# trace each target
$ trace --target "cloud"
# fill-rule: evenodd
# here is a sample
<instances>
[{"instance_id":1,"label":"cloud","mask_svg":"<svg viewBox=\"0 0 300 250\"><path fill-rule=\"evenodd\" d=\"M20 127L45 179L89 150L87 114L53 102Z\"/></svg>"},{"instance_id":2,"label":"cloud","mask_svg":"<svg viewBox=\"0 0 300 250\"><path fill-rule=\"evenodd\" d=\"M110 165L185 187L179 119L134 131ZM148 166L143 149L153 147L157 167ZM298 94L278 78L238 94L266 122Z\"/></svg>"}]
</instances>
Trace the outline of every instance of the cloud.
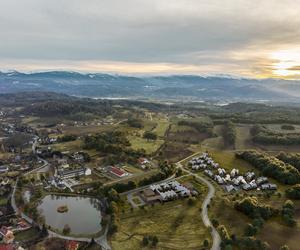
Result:
<instances>
[{"instance_id":1,"label":"cloud","mask_svg":"<svg viewBox=\"0 0 300 250\"><path fill-rule=\"evenodd\" d=\"M243 72L251 75L261 66L264 59L269 63L268 53L270 49L275 50L288 47L299 46L300 32L299 0L289 0L283 1L275 0L253 1L239 0L213 0L209 1L199 0L101 0L91 0L87 1L77 0L29 0L23 1L11 0L9 1L0 1L0 60L15 62L38 61L49 62L49 67L59 61L67 62L65 66L72 65L74 61L78 61L78 65L88 62L92 65L111 62L107 65L118 65L122 64L129 69L128 64L151 70L143 65L169 65L166 70L172 70L172 65L180 67L193 67L195 71L208 68L212 71L223 70L227 73Z\"/></svg>"},{"instance_id":2,"label":"cloud","mask_svg":"<svg viewBox=\"0 0 300 250\"><path fill-rule=\"evenodd\" d=\"M300 74L300 65L296 65L298 66L294 66L287 69L287 70L294 71L299 71Z\"/></svg>"}]
</instances>

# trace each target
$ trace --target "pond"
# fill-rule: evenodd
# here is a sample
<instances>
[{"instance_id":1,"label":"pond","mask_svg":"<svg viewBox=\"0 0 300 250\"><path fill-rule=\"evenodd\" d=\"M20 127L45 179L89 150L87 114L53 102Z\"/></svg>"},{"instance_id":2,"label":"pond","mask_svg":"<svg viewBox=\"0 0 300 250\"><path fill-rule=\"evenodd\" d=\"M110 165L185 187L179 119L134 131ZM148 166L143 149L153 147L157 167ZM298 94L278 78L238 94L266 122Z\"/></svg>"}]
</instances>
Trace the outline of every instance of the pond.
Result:
<instances>
[{"instance_id":1,"label":"pond","mask_svg":"<svg viewBox=\"0 0 300 250\"><path fill-rule=\"evenodd\" d=\"M101 230L101 210L99 200L93 198L79 197L66 196L54 195L46 195L42 200L38 208L40 212L45 218L45 223L55 229L62 231L65 225L68 224L71 230L71 234L85 234L83 235L95 234ZM67 212L59 213L57 209L62 206L67 206Z\"/></svg>"}]
</instances>

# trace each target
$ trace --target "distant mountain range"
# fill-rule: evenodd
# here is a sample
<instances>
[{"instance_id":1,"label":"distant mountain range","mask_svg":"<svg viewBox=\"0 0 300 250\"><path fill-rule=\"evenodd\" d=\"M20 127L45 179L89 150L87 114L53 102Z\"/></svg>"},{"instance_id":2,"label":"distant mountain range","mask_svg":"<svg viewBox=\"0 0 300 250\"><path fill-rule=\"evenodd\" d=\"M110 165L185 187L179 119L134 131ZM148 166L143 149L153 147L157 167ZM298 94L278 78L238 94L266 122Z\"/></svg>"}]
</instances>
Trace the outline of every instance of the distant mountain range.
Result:
<instances>
[{"instance_id":1,"label":"distant mountain range","mask_svg":"<svg viewBox=\"0 0 300 250\"><path fill-rule=\"evenodd\" d=\"M198 100L225 101L259 101L300 102L300 81L295 81L268 79L259 80L255 79L237 78L215 76L207 77L192 75L156 76L139 77L119 75L101 74L83 74L75 72L57 71L34 73L22 73L14 71L15 72L0 72L0 93L11 93L29 91L49 91L71 95L98 98L135 98L166 99L170 100L174 99L192 101Z\"/></svg>"}]
</instances>

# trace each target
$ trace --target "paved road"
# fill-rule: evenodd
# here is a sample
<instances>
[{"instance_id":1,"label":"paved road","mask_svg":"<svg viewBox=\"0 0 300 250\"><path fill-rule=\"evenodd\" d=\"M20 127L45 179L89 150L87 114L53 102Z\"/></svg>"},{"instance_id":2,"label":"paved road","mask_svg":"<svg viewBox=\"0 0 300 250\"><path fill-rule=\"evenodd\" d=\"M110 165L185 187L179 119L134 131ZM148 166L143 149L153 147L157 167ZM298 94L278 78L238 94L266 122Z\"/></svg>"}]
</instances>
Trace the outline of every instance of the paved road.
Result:
<instances>
[{"instance_id":1,"label":"paved road","mask_svg":"<svg viewBox=\"0 0 300 250\"><path fill-rule=\"evenodd\" d=\"M179 169L180 167L184 172L188 173L207 185L209 189L208 193L202 205L202 210L201 215L203 222L206 227L211 227L211 233L213 241L213 244L211 250L220 250L221 239L219 234L215 228L213 226L209 218L208 214L208 210L207 208L210 203L212 198L214 197L215 191L215 187L209 181L202 177L188 170L184 169L180 163L177 163Z\"/></svg>"}]
</instances>

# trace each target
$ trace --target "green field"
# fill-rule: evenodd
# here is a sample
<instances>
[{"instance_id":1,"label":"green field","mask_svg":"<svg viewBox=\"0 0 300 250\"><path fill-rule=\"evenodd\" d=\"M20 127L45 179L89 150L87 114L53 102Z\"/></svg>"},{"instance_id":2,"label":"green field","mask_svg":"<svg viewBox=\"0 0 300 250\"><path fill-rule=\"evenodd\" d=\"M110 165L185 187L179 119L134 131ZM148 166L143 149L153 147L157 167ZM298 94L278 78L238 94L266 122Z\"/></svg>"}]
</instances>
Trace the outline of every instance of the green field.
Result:
<instances>
[{"instance_id":1,"label":"green field","mask_svg":"<svg viewBox=\"0 0 300 250\"><path fill-rule=\"evenodd\" d=\"M253 148L253 145L251 141L251 136L250 132L251 126L247 125L237 125L236 128L236 139L235 148L238 150L242 150L246 149Z\"/></svg>"},{"instance_id":2,"label":"green field","mask_svg":"<svg viewBox=\"0 0 300 250\"><path fill-rule=\"evenodd\" d=\"M145 150L147 154L151 154L157 151L157 150L164 142L164 141L160 139L155 140L148 140L141 137L135 136L128 136L128 138L131 144L131 146L134 150L143 149Z\"/></svg>"},{"instance_id":3,"label":"green field","mask_svg":"<svg viewBox=\"0 0 300 250\"><path fill-rule=\"evenodd\" d=\"M211 150L213 151L209 151L214 161L220 164L221 167L227 170L233 170L231 169L235 168L239 169L241 172L252 171L252 170L256 172L257 172L252 165L240 159L237 159L235 156L235 152L233 151L219 151Z\"/></svg>"},{"instance_id":4,"label":"green field","mask_svg":"<svg viewBox=\"0 0 300 250\"><path fill-rule=\"evenodd\" d=\"M199 197L195 205L189 206L186 199L174 201L163 204L157 204L153 207L148 205L145 209L136 209L133 211L127 210L120 214L120 223L118 232L111 239L112 248L115 250L121 250L142 249L141 243L144 235L156 235L159 240L158 246L154 249L200 249L204 239L211 239L207 228L205 228L201 220L200 211L203 196Z\"/></svg>"},{"instance_id":5,"label":"green field","mask_svg":"<svg viewBox=\"0 0 300 250\"><path fill-rule=\"evenodd\" d=\"M276 132L285 133L300 133L300 125L291 125L294 126L295 130L286 130L281 128L282 125L285 125L283 124L269 124L265 125L265 126L272 131Z\"/></svg>"},{"instance_id":6,"label":"green field","mask_svg":"<svg viewBox=\"0 0 300 250\"><path fill-rule=\"evenodd\" d=\"M3 206L7 204L7 199L3 197L0 197L0 206Z\"/></svg>"},{"instance_id":7,"label":"green field","mask_svg":"<svg viewBox=\"0 0 300 250\"><path fill-rule=\"evenodd\" d=\"M300 229L299 225L300 221L300 217L297 218L298 226L294 227L289 227L279 223L275 220L271 220L266 223L263 228L261 232L259 233L258 238L268 242L272 250L273 249L278 249L278 246L287 245L288 245L291 250L295 249L299 249L299 243Z\"/></svg>"},{"instance_id":8,"label":"green field","mask_svg":"<svg viewBox=\"0 0 300 250\"><path fill-rule=\"evenodd\" d=\"M157 125L153 130L153 132L159 137L163 137L170 124L167 120L159 120L157 121Z\"/></svg>"},{"instance_id":9,"label":"green field","mask_svg":"<svg viewBox=\"0 0 300 250\"><path fill-rule=\"evenodd\" d=\"M81 140L76 140L74 141L73 141L61 143L52 144L51 146L53 150L66 151L79 151L81 150L82 142Z\"/></svg>"},{"instance_id":10,"label":"green field","mask_svg":"<svg viewBox=\"0 0 300 250\"><path fill-rule=\"evenodd\" d=\"M22 232L20 232L15 234L15 239L18 241L27 241L32 240L38 237L38 235L39 231L37 229L33 228L30 229Z\"/></svg>"}]
</instances>

